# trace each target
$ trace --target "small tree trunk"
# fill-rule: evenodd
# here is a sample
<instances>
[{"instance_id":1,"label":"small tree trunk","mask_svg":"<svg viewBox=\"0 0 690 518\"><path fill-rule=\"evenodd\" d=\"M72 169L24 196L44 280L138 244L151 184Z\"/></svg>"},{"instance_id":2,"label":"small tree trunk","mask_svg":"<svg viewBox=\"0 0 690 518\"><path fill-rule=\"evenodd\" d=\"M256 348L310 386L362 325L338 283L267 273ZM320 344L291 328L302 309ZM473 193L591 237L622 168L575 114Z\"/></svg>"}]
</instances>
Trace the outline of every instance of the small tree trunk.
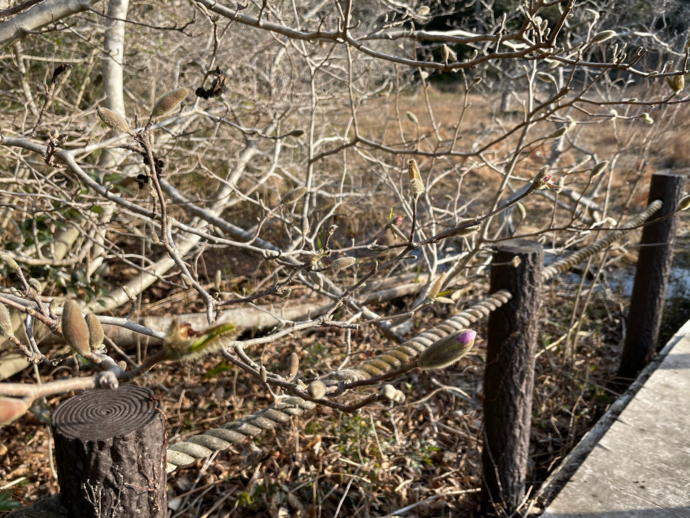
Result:
<instances>
[{"instance_id":1,"label":"small tree trunk","mask_svg":"<svg viewBox=\"0 0 690 518\"><path fill-rule=\"evenodd\" d=\"M482 454L483 483L482 488L482 516L495 513L501 516L510 516L519 506L525 493L530 434L535 362L538 328L538 313L541 301L543 250L539 243L514 239L498 246L491 269L491 293L507 288L512 294L512 299L489 315L487 337L488 341L484 383L484 442ZM521 261L517 267L510 263L517 257Z\"/></svg>"},{"instance_id":2,"label":"small tree trunk","mask_svg":"<svg viewBox=\"0 0 690 518\"><path fill-rule=\"evenodd\" d=\"M166 514L166 446L164 417L151 391L134 385L123 385L118 389L88 391L61 404L53 416L56 462L62 503L73 515L82 518L101 518L114 516L118 518L164 518Z\"/></svg>"}]
</instances>

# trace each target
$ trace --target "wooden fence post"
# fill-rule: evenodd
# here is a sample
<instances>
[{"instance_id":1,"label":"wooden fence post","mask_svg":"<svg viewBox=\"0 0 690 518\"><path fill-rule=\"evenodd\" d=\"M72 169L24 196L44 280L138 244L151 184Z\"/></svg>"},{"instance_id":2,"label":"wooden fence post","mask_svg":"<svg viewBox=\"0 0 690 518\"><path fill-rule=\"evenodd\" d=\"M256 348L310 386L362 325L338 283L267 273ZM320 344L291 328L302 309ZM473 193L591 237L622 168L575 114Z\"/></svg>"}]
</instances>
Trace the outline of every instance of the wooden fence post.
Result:
<instances>
[{"instance_id":1,"label":"wooden fence post","mask_svg":"<svg viewBox=\"0 0 690 518\"><path fill-rule=\"evenodd\" d=\"M659 222L643 227L641 243L627 323L627 330L624 348L618 373L618 382L623 385L629 384L653 357L657 348L656 344L661 323L673 254L673 245L679 217L675 216ZM685 177L667 172L660 172L652 175L648 203L658 199L663 201L663 207L650 218L655 219L672 214L677 209L685 183Z\"/></svg>"},{"instance_id":2,"label":"wooden fence post","mask_svg":"<svg viewBox=\"0 0 690 518\"><path fill-rule=\"evenodd\" d=\"M55 435L55 451L61 504L74 516L89 518L116 516L120 518L165 518L167 514L166 493L166 444L164 416L157 401L149 389L127 384L116 390L92 390L70 399L60 405L53 415L53 424Z\"/></svg>"},{"instance_id":3,"label":"wooden fence post","mask_svg":"<svg viewBox=\"0 0 690 518\"><path fill-rule=\"evenodd\" d=\"M538 312L541 301L543 250L538 242L513 239L497 246L491 269L490 293L506 289L513 295L510 301L490 314L487 335L488 344L484 383L484 442L482 454L482 515L497 513L511 515L521 503L525 492L530 435L535 359L538 329ZM516 257L520 264L515 267Z\"/></svg>"}]
</instances>

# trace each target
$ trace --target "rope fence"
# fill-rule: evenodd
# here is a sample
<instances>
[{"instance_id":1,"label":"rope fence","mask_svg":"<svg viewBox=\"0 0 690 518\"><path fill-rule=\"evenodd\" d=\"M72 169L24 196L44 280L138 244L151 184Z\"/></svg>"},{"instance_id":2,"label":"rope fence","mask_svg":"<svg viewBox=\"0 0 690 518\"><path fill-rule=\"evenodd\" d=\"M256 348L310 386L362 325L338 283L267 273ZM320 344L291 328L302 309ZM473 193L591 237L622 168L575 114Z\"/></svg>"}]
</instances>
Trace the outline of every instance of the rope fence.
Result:
<instances>
[{"instance_id":1,"label":"rope fence","mask_svg":"<svg viewBox=\"0 0 690 518\"><path fill-rule=\"evenodd\" d=\"M298 397L287 397L260 411L186 439L170 446L167 451L167 471L171 474L177 467L189 465L197 460L210 457L214 452L224 450L234 444L259 435L265 430L270 430L289 421L290 416L300 416L316 406L313 402L306 401ZM367 379L387 373L400 367L422 352L430 345L446 336L476 323L512 299L512 294L506 290L501 290L494 293L436 326L405 342L400 345L348 369L349 378ZM583 262L604 249L623 236L627 231L638 227L663 206L662 200L655 200L645 209L617 230L609 232L606 236L554 263L543 269L543 280L547 281ZM337 379L339 370L328 375Z\"/></svg>"}]
</instances>

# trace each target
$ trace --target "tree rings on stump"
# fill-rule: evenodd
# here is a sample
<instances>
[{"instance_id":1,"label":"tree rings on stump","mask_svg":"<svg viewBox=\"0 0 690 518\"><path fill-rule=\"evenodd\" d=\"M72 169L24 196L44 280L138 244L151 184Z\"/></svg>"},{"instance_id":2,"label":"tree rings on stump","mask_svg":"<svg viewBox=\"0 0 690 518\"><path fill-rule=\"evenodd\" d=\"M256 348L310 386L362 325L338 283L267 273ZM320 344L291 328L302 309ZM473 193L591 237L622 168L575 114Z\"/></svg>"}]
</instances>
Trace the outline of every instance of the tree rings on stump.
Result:
<instances>
[{"instance_id":1,"label":"tree rings on stump","mask_svg":"<svg viewBox=\"0 0 690 518\"><path fill-rule=\"evenodd\" d=\"M74 515L83 518L114 516L121 518L162 518L166 516L166 445L164 416L151 390L126 383L116 390L92 390L70 399L60 405L53 415L56 461L62 502Z\"/></svg>"}]
</instances>

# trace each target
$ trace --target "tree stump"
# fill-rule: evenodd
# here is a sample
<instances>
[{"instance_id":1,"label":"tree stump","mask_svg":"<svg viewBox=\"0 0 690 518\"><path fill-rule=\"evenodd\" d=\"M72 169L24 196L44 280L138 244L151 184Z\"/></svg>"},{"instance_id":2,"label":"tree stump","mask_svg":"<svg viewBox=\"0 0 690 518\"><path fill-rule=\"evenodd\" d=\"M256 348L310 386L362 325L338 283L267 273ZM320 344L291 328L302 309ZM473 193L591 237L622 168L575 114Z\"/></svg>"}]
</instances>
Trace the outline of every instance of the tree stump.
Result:
<instances>
[{"instance_id":1,"label":"tree stump","mask_svg":"<svg viewBox=\"0 0 690 518\"><path fill-rule=\"evenodd\" d=\"M133 385L122 385L116 390L91 390L62 403L53 415L56 463L62 503L73 515L82 518L100 518L114 516L121 518L164 518L166 514L166 455L165 420L159 404L150 390Z\"/></svg>"}]
</instances>

